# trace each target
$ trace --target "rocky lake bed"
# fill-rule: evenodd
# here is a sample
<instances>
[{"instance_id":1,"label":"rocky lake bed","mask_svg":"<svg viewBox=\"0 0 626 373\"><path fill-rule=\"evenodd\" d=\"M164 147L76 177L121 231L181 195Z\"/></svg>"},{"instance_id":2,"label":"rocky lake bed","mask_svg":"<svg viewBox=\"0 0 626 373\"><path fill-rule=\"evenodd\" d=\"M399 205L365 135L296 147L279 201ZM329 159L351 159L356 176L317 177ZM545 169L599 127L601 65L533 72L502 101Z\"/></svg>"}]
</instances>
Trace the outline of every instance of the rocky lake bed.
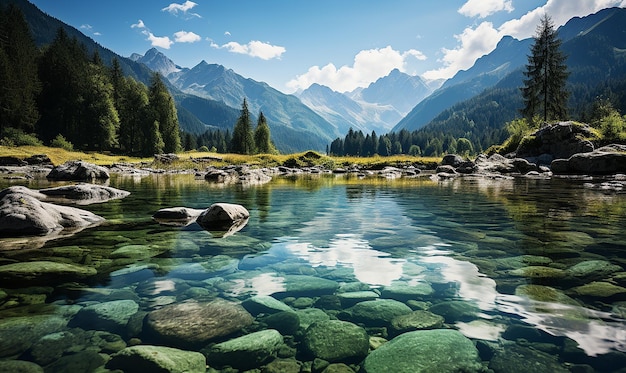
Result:
<instances>
[{"instance_id":1,"label":"rocky lake bed","mask_svg":"<svg viewBox=\"0 0 626 373\"><path fill-rule=\"evenodd\" d=\"M371 170L355 167L328 169L322 166L258 168L244 165L168 171L148 165L117 164L103 167L77 161L54 167L38 157L37 163L3 166L4 184L0 199L0 372L27 372L366 372L619 372L626 366L626 258L624 149L614 146L552 159L532 151L512 157L482 155L471 161L451 154L433 168L417 164Z\"/></svg>"}]
</instances>

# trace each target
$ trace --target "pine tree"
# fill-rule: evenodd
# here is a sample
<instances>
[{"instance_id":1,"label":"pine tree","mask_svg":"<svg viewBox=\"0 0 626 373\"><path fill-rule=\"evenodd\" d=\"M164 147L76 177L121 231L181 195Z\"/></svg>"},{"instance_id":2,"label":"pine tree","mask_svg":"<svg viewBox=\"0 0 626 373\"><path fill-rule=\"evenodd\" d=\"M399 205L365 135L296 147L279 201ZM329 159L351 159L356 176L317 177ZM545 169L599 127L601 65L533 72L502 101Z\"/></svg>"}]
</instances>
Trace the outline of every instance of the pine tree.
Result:
<instances>
[{"instance_id":1,"label":"pine tree","mask_svg":"<svg viewBox=\"0 0 626 373\"><path fill-rule=\"evenodd\" d=\"M273 154L277 153L276 149L271 140L270 129L265 117L264 114L260 112L256 128L254 134L254 140L256 147L257 153L268 154Z\"/></svg>"},{"instance_id":2,"label":"pine tree","mask_svg":"<svg viewBox=\"0 0 626 373\"><path fill-rule=\"evenodd\" d=\"M231 150L233 153L244 154L253 154L255 151L254 137L251 128L251 121L246 99L244 98L240 115L234 127L231 142Z\"/></svg>"},{"instance_id":3,"label":"pine tree","mask_svg":"<svg viewBox=\"0 0 626 373\"><path fill-rule=\"evenodd\" d=\"M159 73L154 73L149 91L149 105L152 122L157 121L162 140L164 144L163 151L167 153L174 153L179 151L181 147L181 143L179 126L175 104L173 99L162 80Z\"/></svg>"},{"instance_id":4,"label":"pine tree","mask_svg":"<svg viewBox=\"0 0 626 373\"><path fill-rule=\"evenodd\" d=\"M551 120L566 119L567 115L567 105L568 93L566 89L566 83L569 75L565 62L567 57L560 49L561 43L550 16L544 15L538 28L524 74L526 77L522 91L524 106L521 110L522 115L531 122L536 115L540 115L544 122Z\"/></svg>"},{"instance_id":5,"label":"pine tree","mask_svg":"<svg viewBox=\"0 0 626 373\"><path fill-rule=\"evenodd\" d=\"M20 129L26 132L32 132L39 117L39 113L36 101L37 96L41 88L37 70L37 59L38 51L34 42L27 24L21 11L16 5L12 4L6 9L0 9L0 80L1 84L0 91L0 133L4 127L11 127Z\"/></svg>"}]
</instances>

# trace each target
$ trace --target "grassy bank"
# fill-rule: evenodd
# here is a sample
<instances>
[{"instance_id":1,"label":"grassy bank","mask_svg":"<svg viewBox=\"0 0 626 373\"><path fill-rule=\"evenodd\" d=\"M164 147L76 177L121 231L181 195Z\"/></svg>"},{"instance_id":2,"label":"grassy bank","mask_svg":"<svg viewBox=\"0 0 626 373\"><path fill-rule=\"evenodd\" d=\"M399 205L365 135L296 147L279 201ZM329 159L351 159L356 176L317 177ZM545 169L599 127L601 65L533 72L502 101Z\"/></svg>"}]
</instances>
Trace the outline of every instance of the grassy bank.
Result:
<instances>
[{"instance_id":1,"label":"grassy bank","mask_svg":"<svg viewBox=\"0 0 626 373\"><path fill-rule=\"evenodd\" d=\"M185 169L202 168L210 165L218 167L228 165L248 164L263 167L274 167L278 166L297 167L323 166L329 169L346 168L356 165L360 168L369 169L381 169L387 166L401 167L411 165L419 165L427 167L434 167L442 158L430 157L417 157L406 155L400 155L385 157L332 157L309 151L301 153L280 155L261 154L257 155L222 154L207 152L184 152L178 154L179 160L167 164L154 162L154 158L143 158L97 153L93 152L67 151L62 149L42 146L32 146L12 147L0 146L0 157L13 157L24 159L33 155L46 154L55 166L70 160L81 160L100 165L110 165L116 163L149 164L153 167L172 169Z\"/></svg>"}]
</instances>

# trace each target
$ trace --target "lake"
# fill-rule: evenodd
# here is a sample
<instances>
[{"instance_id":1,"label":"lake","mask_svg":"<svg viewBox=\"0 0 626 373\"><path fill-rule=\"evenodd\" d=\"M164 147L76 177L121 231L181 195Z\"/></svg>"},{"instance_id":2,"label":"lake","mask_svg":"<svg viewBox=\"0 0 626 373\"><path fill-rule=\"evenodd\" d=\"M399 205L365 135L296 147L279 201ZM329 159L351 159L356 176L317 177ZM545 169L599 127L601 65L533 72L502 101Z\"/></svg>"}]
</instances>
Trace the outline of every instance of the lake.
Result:
<instances>
[{"instance_id":1,"label":"lake","mask_svg":"<svg viewBox=\"0 0 626 373\"><path fill-rule=\"evenodd\" d=\"M311 175L278 178L261 186L215 185L189 175L159 175L127 177L114 175L108 185L132 192L128 198L80 207L107 218L105 224L52 240L0 240L0 265L28 261L58 262L97 270L90 275L12 280L5 277L0 286L0 364L15 360L35 362L47 371L94 371L127 345L162 345L207 353L215 343L267 329L279 329L285 342L252 367L228 360L210 366L233 373L288 360L304 371L314 371L316 354L308 339L305 318L316 311L319 319L343 320L363 328L372 340L383 341L420 329L450 329L458 332L476 346L480 364L497 372L531 371L518 364L537 364L537 371L611 372L626 368L626 195L586 189L582 180L546 179L462 179L434 182L426 178L404 179L361 179L347 175ZM241 301L253 317L246 325L207 340L184 340L158 328L157 311L182 305L211 303L221 299L238 306ZM203 209L218 201L239 204L249 209L250 219L241 230L225 237L203 230L195 223L182 227L157 224L151 217L160 208L181 206ZM387 301L415 316L428 314L438 320L428 327L415 320L402 323L377 311L374 316L357 316L357 304L375 301L378 306ZM288 329L285 322L269 318L276 307L253 311L250 298L267 299L270 295L291 312L300 315L300 324ZM35 189L63 184L37 179L29 181L2 181L2 187L19 184ZM97 307L125 300L126 317L112 316ZM334 360L358 369L364 356Z\"/></svg>"}]
</instances>

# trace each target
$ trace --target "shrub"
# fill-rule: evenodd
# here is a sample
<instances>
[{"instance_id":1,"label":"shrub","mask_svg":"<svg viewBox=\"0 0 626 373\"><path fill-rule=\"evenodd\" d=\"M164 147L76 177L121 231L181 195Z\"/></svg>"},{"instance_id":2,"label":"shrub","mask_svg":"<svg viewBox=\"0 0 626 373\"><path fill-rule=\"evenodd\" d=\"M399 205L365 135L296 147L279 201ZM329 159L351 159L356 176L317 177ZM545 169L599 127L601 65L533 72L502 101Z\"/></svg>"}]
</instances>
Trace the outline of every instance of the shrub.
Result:
<instances>
[{"instance_id":1,"label":"shrub","mask_svg":"<svg viewBox=\"0 0 626 373\"><path fill-rule=\"evenodd\" d=\"M59 134L51 141L50 146L55 148L59 148L63 149L67 151L74 151L73 144L66 139L63 135Z\"/></svg>"},{"instance_id":2,"label":"shrub","mask_svg":"<svg viewBox=\"0 0 626 373\"><path fill-rule=\"evenodd\" d=\"M207 146L204 145L202 146L197 150L200 152L209 152L209 150Z\"/></svg>"},{"instance_id":3,"label":"shrub","mask_svg":"<svg viewBox=\"0 0 626 373\"><path fill-rule=\"evenodd\" d=\"M26 133L19 129L13 128L5 128L2 134L1 144L7 146L42 146L43 144L36 136L35 134Z\"/></svg>"}]
</instances>

